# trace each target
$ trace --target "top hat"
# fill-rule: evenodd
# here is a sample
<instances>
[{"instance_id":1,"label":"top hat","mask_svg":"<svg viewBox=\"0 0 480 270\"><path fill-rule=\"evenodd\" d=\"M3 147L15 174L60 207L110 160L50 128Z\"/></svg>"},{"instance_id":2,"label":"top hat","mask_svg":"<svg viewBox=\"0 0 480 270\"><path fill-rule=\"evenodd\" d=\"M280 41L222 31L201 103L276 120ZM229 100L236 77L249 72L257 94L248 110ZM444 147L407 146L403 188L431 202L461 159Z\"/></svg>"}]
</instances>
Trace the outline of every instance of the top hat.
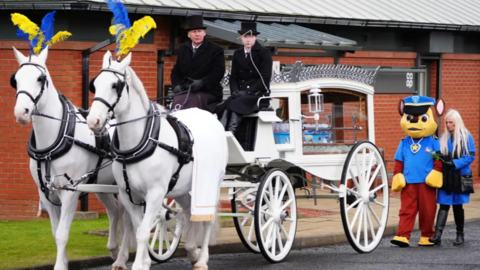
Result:
<instances>
[{"instance_id":1,"label":"top hat","mask_svg":"<svg viewBox=\"0 0 480 270\"><path fill-rule=\"evenodd\" d=\"M241 30L238 31L238 33L242 35L250 31L251 35L257 35L261 33L259 32L257 32L257 23L255 22L242 22L241 25Z\"/></svg>"},{"instance_id":2,"label":"top hat","mask_svg":"<svg viewBox=\"0 0 480 270\"><path fill-rule=\"evenodd\" d=\"M404 107L403 111L408 114L415 115L419 115L423 114L427 112L430 106L434 106L435 104L435 99L430 97L422 96L410 96L405 98L404 97L403 103L404 101Z\"/></svg>"},{"instance_id":3,"label":"top hat","mask_svg":"<svg viewBox=\"0 0 480 270\"><path fill-rule=\"evenodd\" d=\"M205 29L208 27L204 25L203 24L203 16L201 15L192 15L187 18L187 27L184 29L188 31L196 29Z\"/></svg>"}]
</instances>

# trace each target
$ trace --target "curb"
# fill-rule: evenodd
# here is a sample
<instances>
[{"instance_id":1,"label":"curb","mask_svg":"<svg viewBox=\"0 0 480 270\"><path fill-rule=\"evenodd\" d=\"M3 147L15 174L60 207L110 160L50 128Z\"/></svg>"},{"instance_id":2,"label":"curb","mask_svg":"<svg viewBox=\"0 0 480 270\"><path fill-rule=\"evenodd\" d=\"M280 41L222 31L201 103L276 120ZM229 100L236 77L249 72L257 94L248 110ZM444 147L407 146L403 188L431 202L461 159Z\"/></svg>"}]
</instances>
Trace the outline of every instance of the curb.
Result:
<instances>
[{"instance_id":1,"label":"curb","mask_svg":"<svg viewBox=\"0 0 480 270\"><path fill-rule=\"evenodd\" d=\"M292 250L296 250L308 248L322 247L332 245L348 243L347 237L344 232L340 233L317 236L296 237L293 245ZM105 256L97 256L69 261L68 268L70 270L81 270L96 267L107 266L113 264L113 259L107 255ZM209 254L244 253L249 253L249 252L240 241L239 242L231 243L219 244L209 247ZM15 268L9 270L50 270L54 268L54 263L23 268ZM398 229L398 225L391 225L386 227L383 237L395 235ZM172 258L185 257L187 254L183 247L179 247ZM128 261L131 262L135 259L135 252L130 252ZM480 220L480 218L474 218L470 219L466 219L465 222L470 222ZM416 222L413 230L419 230L418 222ZM446 225L455 225L454 221L446 222ZM262 256L260 253L258 256Z\"/></svg>"}]
</instances>

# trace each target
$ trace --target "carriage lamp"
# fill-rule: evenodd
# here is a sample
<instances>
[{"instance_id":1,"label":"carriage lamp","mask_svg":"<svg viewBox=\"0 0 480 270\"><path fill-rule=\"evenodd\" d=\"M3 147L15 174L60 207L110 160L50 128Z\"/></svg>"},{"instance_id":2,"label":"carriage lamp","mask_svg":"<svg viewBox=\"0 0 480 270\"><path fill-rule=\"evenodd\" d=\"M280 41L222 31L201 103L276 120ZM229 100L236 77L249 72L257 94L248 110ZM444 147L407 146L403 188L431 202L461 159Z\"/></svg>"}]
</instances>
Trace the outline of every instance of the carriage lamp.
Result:
<instances>
[{"instance_id":1,"label":"carriage lamp","mask_svg":"<svg viewBox=\"0 0 480 270\"><path fill-rule=\"evenodd\" d=\"M309 95L308 94L308 99L309 111L314 114L314 117L316 130L318 130L319 113L324 111L324 107L323 94L321 94L321 90L318 85L313 85Z\"/></svg>"}]
</instances>

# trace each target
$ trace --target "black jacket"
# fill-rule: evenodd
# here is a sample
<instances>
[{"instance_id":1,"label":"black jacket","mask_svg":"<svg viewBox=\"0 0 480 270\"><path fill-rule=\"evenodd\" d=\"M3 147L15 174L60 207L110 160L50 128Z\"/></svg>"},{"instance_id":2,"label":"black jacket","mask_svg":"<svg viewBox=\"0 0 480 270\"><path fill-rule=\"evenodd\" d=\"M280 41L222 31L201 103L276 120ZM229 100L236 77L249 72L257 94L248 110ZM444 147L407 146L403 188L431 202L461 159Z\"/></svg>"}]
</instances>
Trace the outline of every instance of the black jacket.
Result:
<instances>
[{"instance_id":1,"label":"black jacket","mask_svg":"<svg viewBox=\"0 0 480 270\"><path fill-rule=\"evenodd\" d=\"M205 86L199 91L211 94L221 101L223 94L223 88L220 83L225 73L225 65L224 50L221 46L209 41L205 38L203 44L198 48L194 57L192 58L193 53L192 42L189 40L180 45L178 49L178 57L171 73L171 80L173 89L178 85L183 85L187 78L196 79L201 79Z\"/></svg>"},{"instance_id":2,"label":"black jacket","mask_svg":"<svg viewBox=\"0 0 480 270\"><path fill-rule=\"evenodd\" d=\"M259 110L257 103L260 97L270 95L270 84L273 62L270 50L262 46L257 41L252 48L248 59L245 53L244 46L242 46L234 52L230 80L230 88L232 96L219 106L217 111L219 115L225 109L230 110L242 115L253 113ZM269 99L262 99L260 102L260 107L269 107ZM246 94L236 97L234 96L237 91L241 92Z\"/></svg>"},{"instance_id":3,"label":"black jacket","mask_svg":"<svg viewBox=\"0 0 480 270\"><path fill-rule=\"evenodd\" d=\"M265 87L270 88L270 84L273 62L270 50L262 46L257 41L251 49L251 58L246 58L244 46L242 46L234 52L230 80L230 88L231 92L245 90L259 96L269 96L269 91ZM251 63L252 58L255 66ZM260 77L260 73L263 80Z\"/></svg>"}]
</instances>

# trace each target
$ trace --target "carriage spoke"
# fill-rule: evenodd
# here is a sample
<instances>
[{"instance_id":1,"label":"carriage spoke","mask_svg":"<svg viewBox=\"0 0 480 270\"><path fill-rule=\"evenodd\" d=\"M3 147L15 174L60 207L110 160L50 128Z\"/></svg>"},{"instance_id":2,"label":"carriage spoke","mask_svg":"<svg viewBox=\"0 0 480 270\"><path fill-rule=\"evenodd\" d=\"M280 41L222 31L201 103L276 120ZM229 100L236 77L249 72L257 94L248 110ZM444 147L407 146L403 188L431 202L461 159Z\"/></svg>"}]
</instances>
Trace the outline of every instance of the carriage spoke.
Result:
<instances>
[{"instance_id":1,"label":"carriage spoke","mask_svg":"<svg viewBox=\"0 0 480 270\"><path fill-rule=\"evenodd\" d=\"M159 224L157 223L153 238L152 239L152 243L151 241L150 247L153 249L156 243L156 239L158 236L159 228Z\"/></svg>"},{"instance_id":2,"label":"carriage spoke","mask_svg":"<svg viewBox=\"0 0 480 270\"><path fill-rule=\"evenodd\" d=\"M364 168L366 171L366 175L365 179L368 184L367 189L370 185L369 181L370 179L371 171L373 160L374 153L372 152L370 152L370 154L368 158L369 160L368 167L364 167Z\"/></svg>"},{"instance_id":3,"label":"carriage spoke","mask_svg":"<svg viewBox=\"0 0 480 270\"><path fill-rule=\"evenodd\" d=\"M377 165L376 170L375 169L374 173L369 181L368 185L368 189L370 189L379 172L382 167L383 169L383 165L382 164L378 164L380 165Z\"/></svg>"},{"instance_id":4,"label":"carriage spoke","mask_svg":"<svg viewBox=\"0 0 480 270\"><path fill-rule=\"evenodd\" d=\"M178 237L175 231L175 230L171 225L170 223L168 226L168 228L172 234L173 238L177 238ZM175 228L177 227L176 225Z\"/></svg>"},{"instance_id":5,"label":"carriage spoke","mask_svg":"<svg viewBox=\"0 0 480 270\"><path fill-rule=\"evenodd\" d=\"M368 220L369 224L372 237L372 239L375 239L376 235L375 233L373 224L369 211L366 212L366 213Z\"/></svg>"},{"instance_id":6,"label":"carriage spoke","mask_svg":"<svg viewBox=\"0 0 480 270\"><path fill-rule=\"evenodd\" d=\"M163 255L163 241L164 243L163 235L164 237L163 230L163 225L160 225L159 231L162 231L159 234L159 245L158 249L159 255Z\"/></svg>"},{"instance_id":7,"label":"carriage spoke","mask_svg":"<svg viewBox=\"0 0 480 270\"><path fill-rule=\"evenodd\" d=\"M352 180L357 188L358 189L360 185L359 184L353 172L352 173L352 168L348 168L350 169L348 171L350 175Z\"/></svg>"},{"instance_id":8,"label":"carriage spoke","mask_svg":"<svg viewBox=\"0 0 480 270\"><path fill-rule=\"evenodd\" d=\"M290 241L291 239L289 233L288 233L283 225L284 224L281 224L279 225L281 230L285 236L286 237L286 241Z\"/></svg>"},{"instance_id":9,"label":"carriage spoke","mask_svg":"<svg viewBox=\"0 0 480 270\"><path fill-rule=\"evenodd\" d=\"M382 188L385 187L386 183L383 183L383 184L377 187L371 191L370 190L370 194L372 194L376 192Z\"/></svg>"},{"instance_id":10,"label":"carriage spoke","mask_svg":"<svg viewBox=\"0 0 480 270\"><path fill-rule=\"evenodd\" d=\"M252 242L252 237L254 229L254 218L252 218L252 222L250 227L247 239L251 242Z\"/></svg>"},{"instance_id":11,"label":"carriage spoke","mask_svg":"<svg viewBox=\"0 0 480 270\"><path fill-rule=\"evenodd\" d=\"M265 224L261 227L261 231L263 232L274 220L274 218L272 217L270 218L269 218Z\"/></svg>"},{"instance_id":12,"label":"carriage spoke","mask_svg":"<svg viewBox=\"0 0 480 270\"><path fill-rule=\"evenodd\" d=\"M276 244L277 238L276 240L277 234L278 233L276 233L278 229L277 230L277 225L275 222L272 227L273 227L272 232L272 241L271 239L272 247L272 254L276 254Z\"/></svg>"},{"instance_id":13,"label":"carriage spoke","mask_svg":"<svg viewBox=\"0 0 480 270\"><path fill-rule=\"evenodd\" d=\"M290 199L281 207L280 211L282 211L294 201L291 199Z\"/></svg>"},{"instance_id":14,"label":"carriage spoke","mask_svg":"<svg viewBox=\"0 0 480 270\"><path fill-rule=\"evenodd\" d=\"M353 190L349 188L347 188L347 193L350 193L356 196L357 197L361 197L359 193L358 192Z\"/></svg>"},{"instance_id":15,"label":"carriage spoke","mask_svg":"<svg viewBox=\"0 0 480 270\"><path fill-rule=\"evenodd\" d=\"M278 176L274 179L276 180L275 184L274 199L277 200L279 199L279 194L281 182L280 181L280 176Z\"/></svg>"},{"instance_id":16,"label":"carriage spoke","mask_svg":"<svg viewBox=\"0 0 480 270\"><path fill-rule=\"evenodd\" d=\"M282 199L284 197L288 187L287 185L284 185L280 194L279 198Z\"/></svg>"},{"instance_id":17,"label":"carriage spoke","mask_svg":"<svg viewBox=\"0 0 480 270\"><path fill-rule=\"evenodd\" d=\"M350 226L350 227L353 231L353 229L356 223L357 219L359 215L359 214L363 208L364 206L364 204L360 204L360 205L357 209L354 215L352 222Z\"/></svg>"},{"instance_id":18,"label":"carriage spoke","mask_svg":"<svg viewBox=\"0 0 480 270\"><path fill-rule=\"evenodd\" d=\"M359 214L359 220L357 228L357 233L356 237L357 243L360 243L360 235L362 227L362 223L364 215L363 210L363 206L362 208L359 212L362 214Z\"/></svg>"},{"instance_id":19,"label":"carriage spoke","mask_svg":"<svg viewBox=\"0 0 480 270\"><path fill-rule=\"evenodd\" d=\"M368 209L364 207L363 214L364 218L363 216L364 226L364 243L365 247L368 246L368 235L367 218L367 213Z\"/></svg>"},{"instance_id":20,"label":"carriage spoke","mask_svg":"<svg viewBox=\"0 0 480 270\"><path fill-rule=\"evenodd\" d=\"M248 221L251 217L250 215L246 217L245 217L242 222L241 224L243 228L247 223Z\"/></svg>"},{"instance_id":21,"label":"carriage spoke","mask_svg":"<svg viewBox=\"0 0 480 270\"><path fill-rule=\"evenodd\" d=\"M165 237L166 235L165 240L166 246L166 250L169 250L170 248L170 241L168 235L168 233L166 227L164 227ZM162 247L163 249L163 244Z\"/></svg>"},{"instance_id":22,"label":"carriage spoke","mask_svg":"<svg viewBox=\"0 0 480 270\"><path fill-rule=\"evenodd\" d=\"M358 204L362 201L362 198L357 199L353 204L351 204L347 209L347 211L349 211Z\"/></svg>"},{"instance_id":23,"label":"carriage spoke","mask_svg":"<svg viewBox=\"0 0 480 270\"><path fill-rule=\"evenodd\" d=\"M373 204L374 203L384 208L387 207L385 205L381 203L376 200L373 200Z\"/></svg>"},{"instance_id":24,"label":"carriage spoke","mask_svg":"<svg viewBox=\"0 0 480 270\"><path fill-rule=\"evenodd\" d=\"M359 166L358 155L355 155L355 164L357 171L359 180L358 183L360 184L364 182L364 175L362 170L360 170ZM360 185L359 186L360 188Z\"/></svg>"},{"instance_id":25,"label":"carriage spoke","mask_svg":"<svg viewBox=\"0 0 480 270\"><path fill-rule=\"evenodd\" d=\"M281 237L280 230L276 230L277 238L277 242L280 254L282 251L283 253L283 245ZM284 226L280 225L278 226L282 227ZM288 242L288 239L287 240Z\"/></svg>"},{"instance_id":26,"label":"carriage spoke","mask_svg":"<svg viewBox=\"0 0 480 270\"><path fill-rule=\"evenodd\" d=\"M378 224L381 225L381 222L379 218L375 212L370 205L368 205L369 209L373 215Z\"/></svg>"}]
</instances>

